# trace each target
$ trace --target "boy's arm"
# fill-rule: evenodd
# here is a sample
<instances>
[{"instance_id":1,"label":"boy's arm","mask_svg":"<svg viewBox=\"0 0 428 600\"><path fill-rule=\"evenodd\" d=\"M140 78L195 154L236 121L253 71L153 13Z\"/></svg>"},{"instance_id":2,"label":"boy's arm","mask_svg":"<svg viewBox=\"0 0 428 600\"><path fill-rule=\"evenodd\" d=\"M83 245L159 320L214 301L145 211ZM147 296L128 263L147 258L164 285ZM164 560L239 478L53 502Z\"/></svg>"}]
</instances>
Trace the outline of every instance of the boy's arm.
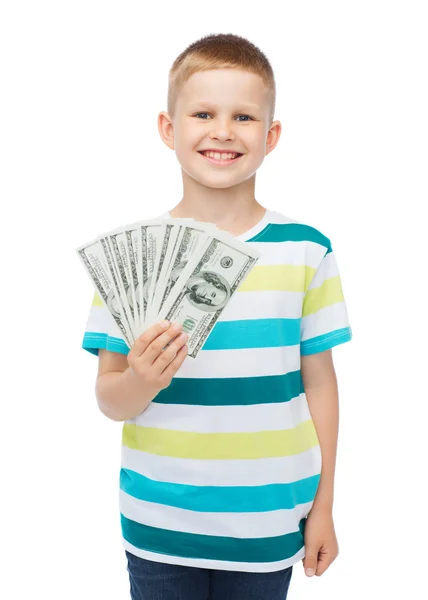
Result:
<instances>
[{"instance_id":1,"label":"boy's arm","mask_svg":"<svg viewBox=\"0 0 428 600\"><path fill-rule=\"evenodd\" d=\"M322 467L319 485L313 505L332 512L334 491L334 477L338 436L339 414L338 389L331 348L325 351L313 354L301 356L301 372L310 413L319 439L322 456Z\"/></svg>"}]
</instances>

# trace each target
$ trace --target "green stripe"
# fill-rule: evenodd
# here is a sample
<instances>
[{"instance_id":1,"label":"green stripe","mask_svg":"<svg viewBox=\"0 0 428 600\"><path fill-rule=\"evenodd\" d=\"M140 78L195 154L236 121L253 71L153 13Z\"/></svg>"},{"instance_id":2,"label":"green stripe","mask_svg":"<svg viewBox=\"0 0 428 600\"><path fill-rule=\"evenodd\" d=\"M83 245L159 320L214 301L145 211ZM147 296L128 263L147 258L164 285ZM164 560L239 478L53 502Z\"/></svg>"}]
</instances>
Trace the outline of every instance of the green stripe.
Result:
<instances>
[{"instance_id":1,"label":"green stripe","mask_svg":"<svg viewBox=\"0 0 428 600\"><path fill-rule=\"evenodd\" d=\"M290 401L305 391L300 370L285 374L255 377L202 378L188 378L174 377L168 387L160 391L153 401L158 403L169 404L183 404L209 406L247 405Z\"/></svg>"},{"instance_id":2,"label":"green stripe","mask_svg":"<svg viewBox=\"0 0 428 600\"><path fill-rule=\"evenodd\" d=\"M158 528L141 524L127 518L121 513L120 517L123 537L131 544L137 548L148 551L168 555L192 558L246 562L268 563L287 559L295 555L304 545L304 533L306 518L300 519L298 531L280 536L257 538L237 538L189 533Z\"/></svg>"},{"instance_id":3,"label":"green stripe","mask_svg":"<svg viewBox=\"0 0 428 600\"><path fill-rule=\"evenodd\" d=\"M325 247L327 251L326 254L332 251L332 248L330 239L314 228L308 225L293 223L287 223L281 224L271 223L261 232L246 242L258 242L262 243L292 241L308 241L320 244Z\"/></svg>"}]
</instances>

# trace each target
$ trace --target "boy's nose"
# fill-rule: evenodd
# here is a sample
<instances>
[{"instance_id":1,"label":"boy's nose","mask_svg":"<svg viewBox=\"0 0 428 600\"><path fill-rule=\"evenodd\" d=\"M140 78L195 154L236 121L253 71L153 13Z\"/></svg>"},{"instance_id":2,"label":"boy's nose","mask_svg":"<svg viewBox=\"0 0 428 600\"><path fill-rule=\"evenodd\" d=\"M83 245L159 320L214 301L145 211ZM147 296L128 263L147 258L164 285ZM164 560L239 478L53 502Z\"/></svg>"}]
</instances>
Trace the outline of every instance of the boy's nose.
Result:
<instances>
[{"instance_id":1,"label":"boy's nose","mask_svg":"<svg viewBox=\"0 0 428 600\"><path fill-rule=\"evenodd\" d=\"M224 128L216 127L213 131L210 136L211 139L216 139L220 141L234 140L235 139L235 135L233 131L229 128L225 127Z\"/></svg>"},{"instance_id":2,"label":"boy's nose","mask_svg":"<svg viewBox=\"0 0 428 600\"><path fill-rule=\"evenodd\" d=\"M233 123L231 123L229 119L225 118L218 118L213 121L213 135L220 139L228 139L234 135L233 128Z\"/></svg>"}]
</instances>

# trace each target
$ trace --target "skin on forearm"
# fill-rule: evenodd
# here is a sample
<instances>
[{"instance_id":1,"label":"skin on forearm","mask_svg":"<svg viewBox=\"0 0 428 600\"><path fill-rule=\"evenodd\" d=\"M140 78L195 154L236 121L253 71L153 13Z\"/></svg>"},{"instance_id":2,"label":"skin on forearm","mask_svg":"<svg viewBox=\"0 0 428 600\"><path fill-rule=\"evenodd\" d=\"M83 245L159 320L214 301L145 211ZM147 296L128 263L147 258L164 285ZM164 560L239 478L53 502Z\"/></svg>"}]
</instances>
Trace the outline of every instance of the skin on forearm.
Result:
<instances>
[{"instance_id":1,"label":"skin on forearm","mask_svg":"<svg viewBox=\"0 0 428 600\"><path fill-rule=\"evenodd\" d=\"M322 467L319 485L313 506L325 510L331 511L333 507L334 491L334 480L338 438L339 420L339 404L337 380L330 350L314 355L302 358L302 377L304 384L306 397L311 415L319 440L322 457Z\"/></svg>"},{"instance_id":2,"label":"skin on forearm","mask_svg":"<svg viewBox=\"0 0 428 600\"><path fill-rule=\"evenodd\" d=\"M129 367L123 372L117 371L113 371L106 373L98 378L96 382L96 396L99 408L102 413L109 418L115 421L124 421L135 417L142 413L160 390L148 388L142 390L140 384Z\"/></svg>"}]
</instances>

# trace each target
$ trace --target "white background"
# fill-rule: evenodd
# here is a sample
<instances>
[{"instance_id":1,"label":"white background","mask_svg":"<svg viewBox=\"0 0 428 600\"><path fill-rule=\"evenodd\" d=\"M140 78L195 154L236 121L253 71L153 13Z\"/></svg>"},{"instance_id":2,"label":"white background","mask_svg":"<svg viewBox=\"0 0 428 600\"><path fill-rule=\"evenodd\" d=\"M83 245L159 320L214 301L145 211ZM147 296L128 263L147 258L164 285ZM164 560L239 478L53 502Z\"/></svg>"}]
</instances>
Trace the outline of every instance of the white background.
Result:
<instances>
[{"instance_id":1,"label":"white background","mask_svg":"<svg viewBox=\"0 0 428 600\"><path fill-rule=\"evenodd\" d=\"M158 4L85 0L27 2L6 0L0 8L0 148L2 232L2 301L1 530L1 561L0 596L8 600L28 598L117 600L130 598L125 554L121 546L118 492L122 424L110 421L98 410L94 393L97 359L80 347L94 289L74 250L106 229L169 211L182 198L181 173L175 154L162 141L157 130L157 113L166 109L167 73L175 57L190 43L209 33L233 33L247 37L265 52L274 69L277 85L276 118L283 124L282 138L257 173L256 197L261 204L319 229L333 241L354 338L333 351L340 392L340 426L334 513L340 555L321 577L306 578L301 562L294 567L289 600L384 598L422 598L426 593L426 496L423 492L427 470L427 343L426 226L428 135L427 51L426 2L365 0L234 3L169 2Z\"/></svg>"}]
</instances>

